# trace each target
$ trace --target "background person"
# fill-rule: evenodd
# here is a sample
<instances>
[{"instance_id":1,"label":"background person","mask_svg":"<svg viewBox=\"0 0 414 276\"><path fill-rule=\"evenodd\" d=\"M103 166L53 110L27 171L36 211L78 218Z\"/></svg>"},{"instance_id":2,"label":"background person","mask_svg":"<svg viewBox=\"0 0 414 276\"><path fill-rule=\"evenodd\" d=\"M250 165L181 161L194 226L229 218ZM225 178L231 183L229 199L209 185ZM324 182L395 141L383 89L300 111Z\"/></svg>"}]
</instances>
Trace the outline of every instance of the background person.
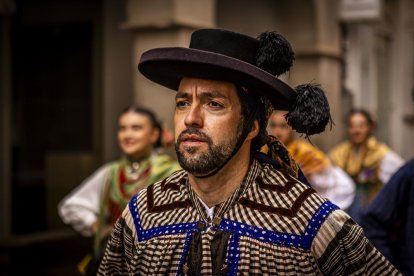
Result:
<instances>
[{"instance_id":1,"label":"background person","mask_svg":"<svg viewBox=\"0 0 414 276\"><path fill-rule=\"evenodd\" d=\"M384 186L375 199L367 208L362 225L366 235L380 251L385 256L405 275L414 275L414 240L412 234L414 227L414 158L403 166L393 175L388 183Z\"/></svg>"},{"instance_id":2,"label":"background person","mask_svg":"<svg viewBox=\"0 0 414 276\"><path fill-rule=\"evenodd\" d=\"M290 153L297 163L313 188L323 197L327 198L343 210L346 210L351 204L354 198L355 192L355 185L353 181L343 170L338 167L333 165L329 159L320 149L301 139L295 138L295 131L288 124L285 118L286 112L280 111L274 111L269 120L268 127L269 134L276 137L286 146Z\"/></svg>"},{"instance_id":3,"label":"background person","mask_svg":"<svg viewBox=\"0 0 414 276\"><path fill-rule=\"evenodd\" d=\"M352 218L360 223L362 219L362 213L364 209L375 197L384 184L388 182L391 176L404 164L404 160L387 146L377 140L373 134L375 124L370 114L365 109L355 109L350 111L347 117L348 135L348 140L341 143L331 150L329 155L334 164L343 169L347 174L351 176L356 184L356 194L355 199L348 211Z\"/></svg>"},{"instance_id":4,"label":"background person","mask_svg":"<svg viewBox=\"0 0 414 276\"><path fill-rule=\"evenodd\" d=\"M89 258L84 260L84 264L88 263L90 274L96 274L97 267L108 236L115 222L133 195L142 189L155 182L166 177L176 170L180 169L178 163L174 161L167 155L158 153L157 149L162 147L162 129L153 111L140 107L132 106L125 109L121 114L119 118L118 140L123 156L118 160L104 165L98 169L70 194L60 202L58 208L59 214L64 222L73 226L75 230L86 236L95 236L94 247L92 261L88 262ZM81 271L85 270L80 266Z\"/></svg>"}]
</instances>

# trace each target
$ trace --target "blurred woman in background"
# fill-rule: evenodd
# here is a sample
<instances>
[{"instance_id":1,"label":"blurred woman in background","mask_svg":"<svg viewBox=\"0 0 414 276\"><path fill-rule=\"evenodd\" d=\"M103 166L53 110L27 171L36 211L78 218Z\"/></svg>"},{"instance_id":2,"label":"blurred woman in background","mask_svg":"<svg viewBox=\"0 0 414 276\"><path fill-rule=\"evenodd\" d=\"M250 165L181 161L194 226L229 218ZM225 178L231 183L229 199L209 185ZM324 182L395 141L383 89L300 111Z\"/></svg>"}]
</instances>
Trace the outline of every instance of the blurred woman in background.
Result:
<instances>
[{"instance_id":1,"label":"blurred woman in background","mask_svg":"<svg viewBox=\"0 0 414 276\"><path fill-rule=\"evenodd\" d=\"M328 199L342 209L347 209L353 201L355 189L355 185L348 175L339 168L333 165L327 156L319 149L307 142L301 139L295 138L295 132L287 123L284 112L278 111L274 111L269 120L268 129L268 133L278 138L287 148L289 152L296 161L312 187L322 196Z\"/></svg>"},{"instance_id":2,"label":"blurred woman in background","mask_svg":"<svg viewBox=\"0 0 414 276\"><path fill-rule=\"evenodd\" d=\"M380 189L400 167L404 164L404 160L387 146L376 139L373 134L375 124L370 114L365 109L354 109L348 114L347 118L348 134L349 140L343 142L330 151L330 157L333 162L351 176L356 184L356 196L354 201L349 210L349 214L359 223L362 223L362 213L364 209L376 196Z\"/></svg>"},{"instance_id":3,"label":"blurred woman in background","mask_svg":"<svg viewBox=\"0 0 414 276\"><path fill-rule=\"evenodd\" d=\"M88 275L96 275L96 270L99 263L112 227L132 196L142 189L153 183L163 179L175 171L180 169L179 165L167 155L157 152L162 146L163 131L154 113L147 109L140 107L132 106L125 109L121 114L119 118L118 140L123 156L118 160L104 165L98 169L77 188L60 202L58 208L59 214L64 222L71 225L84 236L94 236L94 247L93 254L88 256L78 267L81 272ZM171 135L171 141L163 141L171 143L173 139Z\"/></svg>"}]
</instances>

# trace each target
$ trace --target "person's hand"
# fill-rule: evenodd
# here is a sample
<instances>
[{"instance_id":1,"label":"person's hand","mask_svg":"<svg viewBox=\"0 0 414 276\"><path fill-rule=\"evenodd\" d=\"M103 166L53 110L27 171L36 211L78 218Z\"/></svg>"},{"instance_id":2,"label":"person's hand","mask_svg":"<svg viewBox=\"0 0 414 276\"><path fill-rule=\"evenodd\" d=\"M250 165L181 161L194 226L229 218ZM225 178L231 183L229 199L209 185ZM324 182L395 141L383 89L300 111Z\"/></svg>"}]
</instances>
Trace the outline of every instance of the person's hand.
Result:
<instances>
[{"instance_id":1,"label":"person's hand","mask_svg":"<svg viewBox=\"0 0 414 276\"><path fill-rule=\"evenodd\" d=\"M101 238L105 237L110 235L112 231L112 225L108 225L101 229L100 234ZM93 235L96 235L98 230L98 224L96 220L91 226L91 230Z\"/></svg>"},{"instance_id":2,"label":"person's hand","mask_svg":"<svg viewBox=\"0 0 414 276\"><path fill-rule=\"evenodd\" d=\"M93 235L95 235L97 231L98 225L96 220L91 226L91 231Z\"/></svg>"},{"instance_id":3,"label":"person's hand","mask_svg":"<svg viewBox=\"0 0 414 276\"><path fill-rule=\"evenodd\" d=\"M109 225L105 227L102 232L102 237L105 237L110 235L112 231L112 227L113 229L112 225Z\"/></svg>"}]
</instances>

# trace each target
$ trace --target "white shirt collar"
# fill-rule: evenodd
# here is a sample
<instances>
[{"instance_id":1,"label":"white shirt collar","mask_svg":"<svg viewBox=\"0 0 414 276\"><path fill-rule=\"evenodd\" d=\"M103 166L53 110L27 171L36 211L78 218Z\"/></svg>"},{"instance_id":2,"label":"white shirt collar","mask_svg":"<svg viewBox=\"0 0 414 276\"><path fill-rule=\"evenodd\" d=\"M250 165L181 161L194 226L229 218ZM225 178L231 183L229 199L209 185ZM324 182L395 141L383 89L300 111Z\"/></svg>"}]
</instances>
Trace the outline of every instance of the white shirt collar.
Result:
<instances>
[{"instance_id":1,"label":"white shirt collar","mask_svg":"<svg viewBox=\"0 0 414 276\"><path fill-rule=\"evenodd\" d=\"M215 206L214 206L210 208L199 198L198 198L204 207L209 218L212 219L213 219L214 211Z\"/></svg>"}]
</instances>

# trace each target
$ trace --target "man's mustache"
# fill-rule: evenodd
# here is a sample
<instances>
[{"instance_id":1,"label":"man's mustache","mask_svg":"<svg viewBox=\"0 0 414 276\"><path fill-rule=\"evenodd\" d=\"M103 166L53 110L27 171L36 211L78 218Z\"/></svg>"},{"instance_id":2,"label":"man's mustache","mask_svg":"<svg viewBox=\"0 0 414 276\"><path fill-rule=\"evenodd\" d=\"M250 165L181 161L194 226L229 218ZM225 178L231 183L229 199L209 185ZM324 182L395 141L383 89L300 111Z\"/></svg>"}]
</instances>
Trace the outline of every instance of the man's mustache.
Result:
<instances>
[{"instance_id":1,"label":"man's mustache","mask_svg":"<svg viewBox=\"0 0 414 276\"><path fill-rule=\"evenodd\" d=\"M189 128L180 133L177 140L177 144L179 144L184 140L184 136L187 135L195 135L199 137L203 140L204 140L209 144L210 144L212 143L212 139L206 134L200 131L199 129L195 128Z\"/></svg>"}]
</instances>

